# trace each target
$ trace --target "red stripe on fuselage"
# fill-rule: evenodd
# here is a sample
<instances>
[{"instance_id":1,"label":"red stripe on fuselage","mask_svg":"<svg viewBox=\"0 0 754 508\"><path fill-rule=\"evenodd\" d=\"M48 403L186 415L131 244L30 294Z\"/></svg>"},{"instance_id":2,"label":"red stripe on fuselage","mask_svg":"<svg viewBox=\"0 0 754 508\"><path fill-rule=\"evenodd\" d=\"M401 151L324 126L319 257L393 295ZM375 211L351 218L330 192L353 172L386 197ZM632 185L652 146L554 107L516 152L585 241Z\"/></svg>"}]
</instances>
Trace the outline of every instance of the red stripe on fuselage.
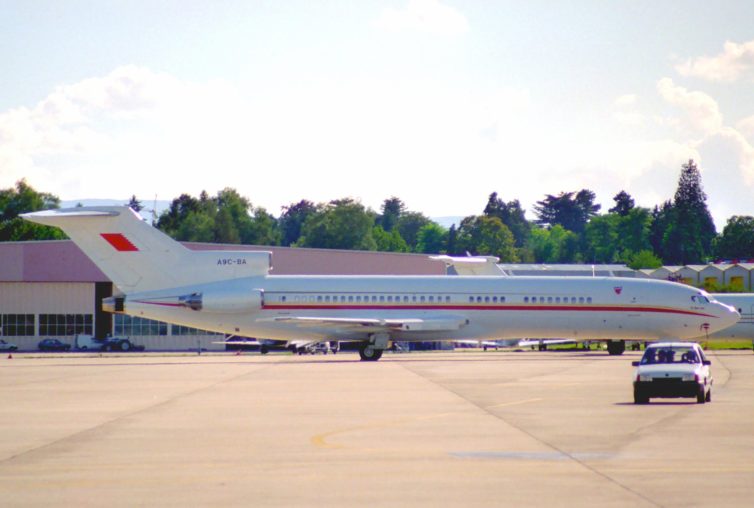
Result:
<instances>
[{"instance_id":1,"label":"red stripe on fuselage","mask_svg":"<svg viewBox=\"0 0 754 508\"><path fill-rule=\"evenodd\" d=\"M290 305L264 304L263 310L367 310L371 311L382 310L417 310L426 311L430 310L473 311L552 311L575 312L632 312L663 313L676 314L714 318L718 316L689 310L657 307L637 307L603 306L598 305L574 307L568 306L536 306L532 305L486 306L465 306L461 305L433 306L408 305L404 306L387 305L381 306L337 305Z\"/></svg>"},{"instance_id":2,"label":"red stripe on fuselage","mask_svg":"<svg viewBox=\"0 0 754 508\"><path fill-rule=\"evenodd\" d=\"M123 235L119 233L102 233L101 235L103 239L104 239L119 252L134 252L139 250L136 246Z\"/></svg>"}]
</instances>

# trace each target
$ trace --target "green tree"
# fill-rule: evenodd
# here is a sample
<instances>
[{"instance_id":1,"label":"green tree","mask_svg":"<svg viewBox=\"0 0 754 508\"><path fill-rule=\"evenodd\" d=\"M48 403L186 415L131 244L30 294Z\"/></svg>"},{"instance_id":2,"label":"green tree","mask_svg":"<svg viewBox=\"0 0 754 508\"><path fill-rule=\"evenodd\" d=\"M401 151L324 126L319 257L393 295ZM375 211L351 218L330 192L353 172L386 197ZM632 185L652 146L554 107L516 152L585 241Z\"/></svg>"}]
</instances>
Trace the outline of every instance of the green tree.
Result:
<instances>
[{"instance_id":1,"label":"green tree","mask_svg":"<svg viewBox=\"0 0 754 508\"><path fill-rule=\"evenodd\" d=\"M652 221L652 215L648 209L640 207L632 207L624 214L617 213L619 218L616 222L616 226L618 250L621 259L625 261L627 256L631 254L646 250L651 251L650 232Z\"/></svg>"},{"instance_id":2,"label":"green tree","mask_svg":"<svg viewBox=\"0 0 754 508\"><path fill-rule=\"evenodd\" d=\"M132 196L127 206L133 210L138 213L142 211L144 207L141 202L137 199L135 195L132 195Z\"/></svg>"},{"instance_id":3,"label":"green tree","mask_svg":"<svg viewBox=\"0 0 754 508\"><path fill-rule=\"evenodd\" d=\"M458 242L464 251L476 255L489 255L499 257L502 262L515 262L519 260L515 247L515 239L507 226L497 217L482 216L467 216L461 223L458 232Z\"/></svg>"},{"instance_id":4,"label":"green tree","mask_svg":"<svg viewBox=\"0 0 754 508\"><path fill-rule=\"evenodd\" d=\"M279 241L279 234L276 220L262 208L254 208L249 200L238 193L235 189L225 188L214 197L210 197L204 190L198 199L186 194L174 199L169 208L158 218L157 227L179 241L213 242L235 244L277 245Z\"/></svg>"},{"instance_id":5,"label":"green tree","mask_svg":"<svg viewBox=\"0 0 754 508\"><path fill-rule=\"evenodd\" d=\"M17 241L63 239L67 237L60 229L32 223L21 219L18 215L25 213L59 208L60 201L58 197L47 193L38 192L23 180L16 182L16 187L0 190L0 241Z\"/></svg>"},{"instance_id":6,"label":"green tree","mask_svg":"<svg viewBox=\"0 0 754 508\"><path fill-rule=\"evenodd\" d=\"M447 252L449 235L449 231L444 228L437 223L431 222L420 229L416 248L416 252L430 254L441 254Z\"/></svg>"},{"instance_id":7,"label":"green tree","mask_svg":"<svg viewBox=\"0 0 754 508\"><path fill-rule=\"evenodd\" d=\"M650 250L640 250L642 251L631 253L625 261L630 268L635 270L644 269L652 269L662 267L662 261Z\"/></svg>"},{"instance_id":8,"label":"green tree","mask_svg":"<svg viewBox=\"0 0 754 508\"><path fill-rule=\"evenodd\" d=\"M507 203L498 198L497 192L493 192L488 198L488 202L483 212L485 216L498 217L510 230L514 235L516 247L523 247L526 243L529 237L531 229L531 224L525 217L525 211L518 200L514 200Z\"/></svg>"},{"instance_id":9,"label":"green tree","mask_svg":"<svg viewBox=\"0 0 754 508\"><path fill-rule=\"evenodd\" d=\"M706 195L703 191L701 183L701 175L693 159L683 165L677 189L674 198L668 226L663 234L663 245L664 261L669 264L677 264L681 265L701 262L712 255L712 242L716 235L715 226L706 204Z\"/></svg>"},{"instance_id":10,"label":"green tree","mask_svg":"<svg viewBox=\"0 0 754 508\"><path fill-rule=\"evenodd\" d=\"M406 242L400 235L397 229L387 232L379 224L373 227L372 235L376 244L376 250L386 252L409 252L410 250Z\"/></svg>"},{"instance_id":11,"label":"green tree","mask_svg":"<svg viewBox=\"0 0 754 508\"><path fill-rule=\"evenodd\" d=\"M754 258L754 217L748 216L732 216L728 220L721 234L715 241L715 256L722 259L750 259Z\"/></svg>"},{"instance_id":12,"label":"green tree","mask_svg":"<svg viewBox=\"0 0 754 508\"><path fill-rule=\"evenodd\" d=\"M377 224L381 226L386 232L391 232L397 224L402 215L407 211L403 201L396 197L392 197L385 200L381 207L381 215L378 216L376 220Z\"/></svg>"},{"instance_id":13,"label":"green tree","mask_svg":"<svg viewBox=\"0 0 754 508\"><path fill-rule=\"evenodd\" d=\"M350 199L340 199L320 206L318 212L308 217L302 228L302 236L296 245L302 247L360 250L375 250L377 246L372 234L375 213L366 209L362 204Z\"/></svg>"},{"instance_id":14,"label":"green tree","mask_svg":"<svg viewBox=\"0 0 754 508\"><path fill-rule=\"evenodd\" d=\"M536 263L572 263L581 261L578 246L579 242L578 235L571 231L567 230L562 225L555 225L549 229L539 228L532 229L531 235L527 249L532 255Z\"/></svg>"},{"instance_id":15,"label":"green tree","mask_svg":"<svg viewBox=\"0 0 754 508\"><path fill-rule=\"evenodd\" d=\"M281 237L281 245L286 246L290 246L298 241L301 235L301 230L304 223L309 216L317 213L317 208L315 204L306 200L301 200L299 202L283 208L283 213L278 221Z\"/></svg>"},{"instance_id":16,"label":"green tree","mask_svg":"<svg viewBox=\"0 0 754 508\"><path fill-rule=\"evenodd\" d=\"M586 225L584 236L586 247L586 255L585 259L594 263L599 263L603 264L617 262L618 254L618 223L620 216L616 214L609 214L595 217Z\"/></svg>"},{"instance_id":17,"label":"green tree","mask_svg":"<svg viewBox=\"0 0 754 508\"><path fill-rule=\"evenodd\" d=\"M613 207L608 210L611 213L616 213L621 216L627 215L635 206L635 202L633 198L626 192L622 190L617 195L613 197L614 202L617 204Z\"/></svg>"},{"instance_id":18,"label":"green tree","mask_svg":"<svg viewBox=\"0 0 754 508\"><path fill-rule=\"evenodd\" d=\"M406 241L412 251L415 251L418 241L418 235L420 230L425 226L431 222L429 218L418 212L403 212L399 218L396 225L401 237Z\"/></svg>"},{"instance_id":19,"label":"green tree","mask_svg":"<svg viewBox=\"0 0 754 508\"><path fill-rule=\"evenodd\" d=\"M570 231L581 233L590 219L597 214L601 206L594 203L596 196L592 191L584 189L576 193L572 192L562 193L557 196L547 194L544 200L538 201L534 207L538 217L538 223L542 225L560 225Z\"/></svg>"}]
</instances>

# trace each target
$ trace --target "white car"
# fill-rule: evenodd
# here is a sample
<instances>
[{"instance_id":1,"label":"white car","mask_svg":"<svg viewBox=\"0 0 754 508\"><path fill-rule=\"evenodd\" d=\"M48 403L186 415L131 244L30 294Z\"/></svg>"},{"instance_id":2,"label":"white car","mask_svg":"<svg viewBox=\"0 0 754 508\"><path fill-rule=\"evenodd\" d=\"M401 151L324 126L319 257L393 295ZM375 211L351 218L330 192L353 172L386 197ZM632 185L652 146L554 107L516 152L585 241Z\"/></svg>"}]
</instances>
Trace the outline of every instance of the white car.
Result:
<instances>
[{"instance_id":1,"label":"white car","mask_svg":"<svg viewBox=\"0 0 754 508\"><path fill-rule=\"evenodd\" d=\"M701 347L697 343L681 342L654 343L648 346L641 360L633 363L637 368L634 374L634 403L639 404L647 404L652 397L663 398L696 397L698 403L711 402L712 378L710 368L711 362L707 360Z\"/></svg>"},{"instance_id":2,"label":"white car","mask_svg":"<svg viewBox=\"0 0 754 508\"><path fill-rule=\"evenodd\" d=\"M16 345L12 343L9 343L4 340L0 339L0 351L11 351L9 352L15 351L18 349Z\"/></svg>"}]
</instances>

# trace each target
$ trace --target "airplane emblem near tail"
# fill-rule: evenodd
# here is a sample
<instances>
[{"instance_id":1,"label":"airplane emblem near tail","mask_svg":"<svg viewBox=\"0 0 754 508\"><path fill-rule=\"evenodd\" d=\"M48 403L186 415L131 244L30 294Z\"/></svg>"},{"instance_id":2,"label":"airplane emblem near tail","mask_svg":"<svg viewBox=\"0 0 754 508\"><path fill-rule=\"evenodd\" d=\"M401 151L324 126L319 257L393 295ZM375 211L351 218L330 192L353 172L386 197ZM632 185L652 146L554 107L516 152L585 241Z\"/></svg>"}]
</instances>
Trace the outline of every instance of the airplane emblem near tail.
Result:
<instances>
[{"instance_id":1,"label":"airplane emblem near tail","mask_svg":"<svg viewBox=\"0 0 754 508\"><path fill-rule=\"evenodd\" d=\"M118 251L121 252L135 252L139 250L137 247L122 234L118 233L101 233L101 237L104 239Z\"/></svg>"}]
</instances>

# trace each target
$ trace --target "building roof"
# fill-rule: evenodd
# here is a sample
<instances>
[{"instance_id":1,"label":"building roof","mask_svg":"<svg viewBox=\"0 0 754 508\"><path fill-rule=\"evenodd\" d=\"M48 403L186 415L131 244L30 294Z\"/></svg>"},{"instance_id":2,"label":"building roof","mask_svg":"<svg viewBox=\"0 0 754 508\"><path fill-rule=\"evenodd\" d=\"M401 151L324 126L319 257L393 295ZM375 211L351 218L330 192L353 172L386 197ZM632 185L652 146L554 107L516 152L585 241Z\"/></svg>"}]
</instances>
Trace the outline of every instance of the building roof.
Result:
<instances>
[{"instance_id":1,"label":"building roof","mask_svg":"<svg viewBox=\"0 0 754 508\"><path fill-rule=\"evenodd\" d=\"M273 275L445 275L445 267L442 262L430 260L428 255L356 251L217 244L183 243L192 250L251 250L272 252ZM0 282L108 282L109 280L71 240L56 241L0 242Z\"/></svg>"}]
</instances>

